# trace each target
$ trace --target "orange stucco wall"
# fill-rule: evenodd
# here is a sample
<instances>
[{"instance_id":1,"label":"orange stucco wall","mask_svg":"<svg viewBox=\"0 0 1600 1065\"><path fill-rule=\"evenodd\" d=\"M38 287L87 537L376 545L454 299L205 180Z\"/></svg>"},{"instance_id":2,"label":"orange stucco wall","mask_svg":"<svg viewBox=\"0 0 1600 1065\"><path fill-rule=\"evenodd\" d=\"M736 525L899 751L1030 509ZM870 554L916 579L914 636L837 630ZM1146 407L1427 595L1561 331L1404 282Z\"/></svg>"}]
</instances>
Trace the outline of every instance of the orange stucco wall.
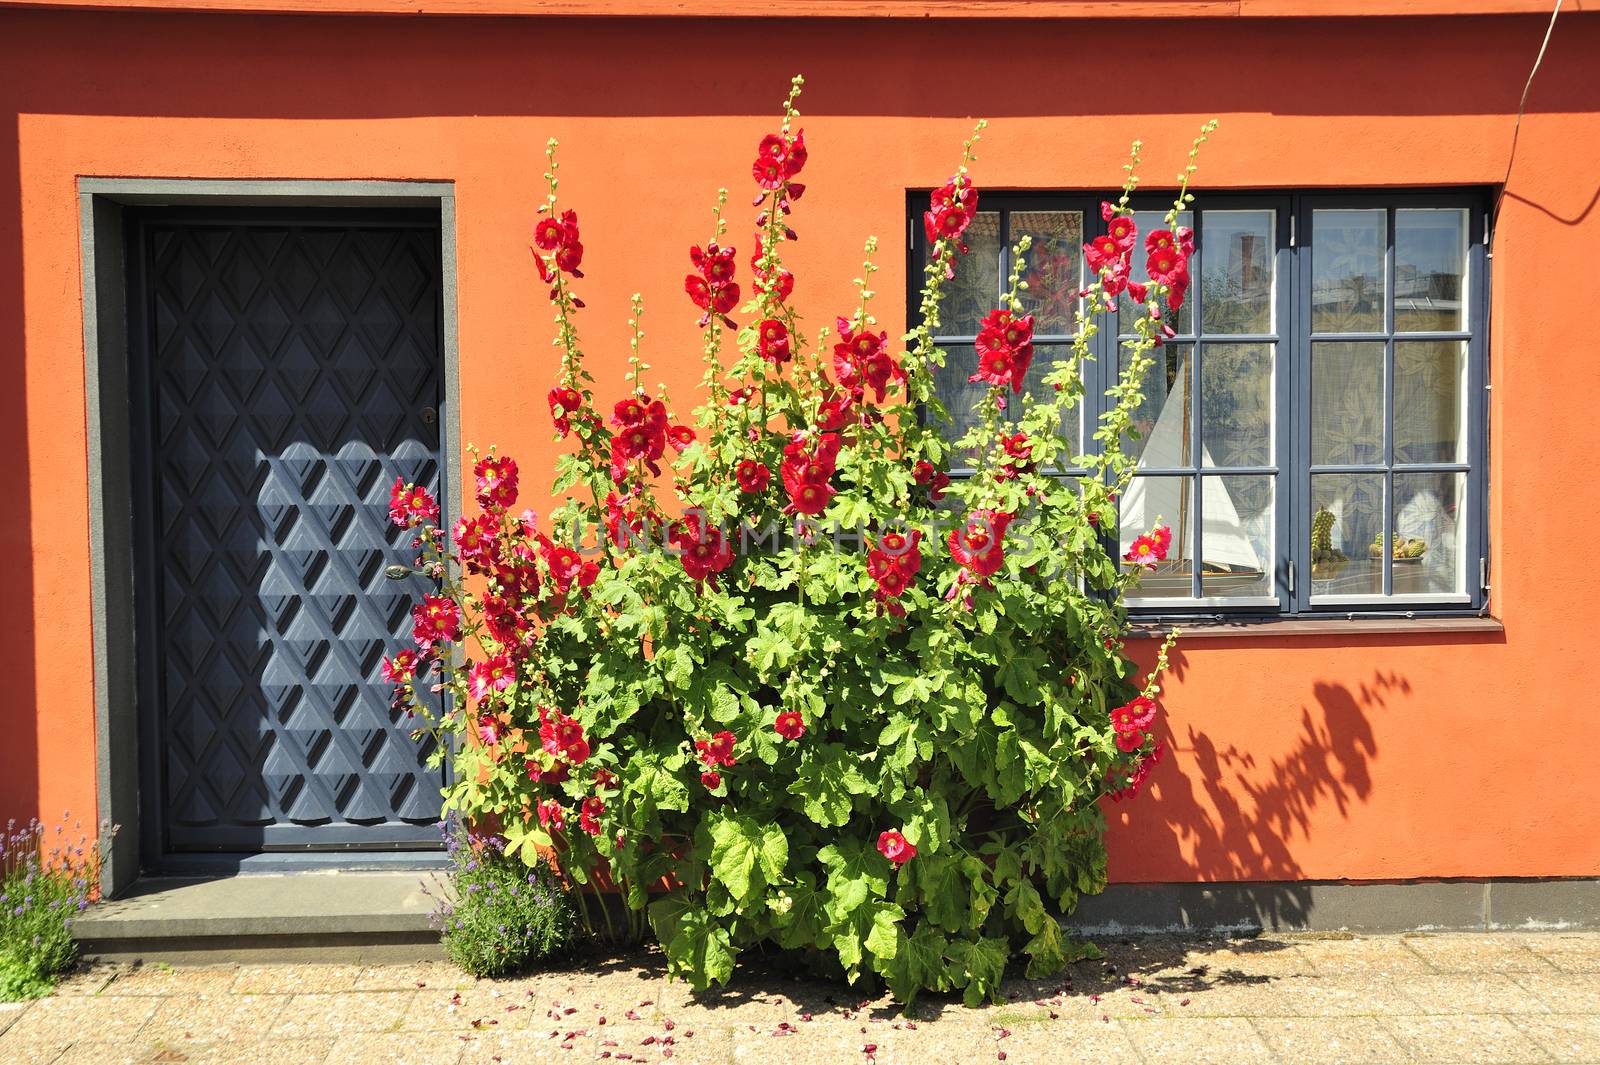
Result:
<instances>
[{"instance_id":1,"label":"orange stucco wall","mask_svg":"<svg viewBox=\"0 0 1600 1065\"><path fill-rule=\"evenodd\" d=\"M1170 177L1203 117L1223 120L1204 158L1200 187L1494 184L1504 175L1517 100L1545 23L1537 17L1096 23L373 19L0 10L0 578L6 695L0 701L0 816L96 809L83 349L76 176L433 178L456 182L463 436L510 449L532 470L548 469L554 450L541 398L554 372L548 318L525 246L547 136L563 140L564 196L582 212L587 256L585 343L602 382L620 379L627 294L645 294L651 360L682 399L695 379L693 313L680 292L687 244L704 239L716 185L745 190L751 151L794 70L805 72L810 191L798 212L798 302L814 320L848 307L863 236L877 232L893 249L904 229L903 190L941 182L975 116L991 118L976 175L987 187L1097 187L1115 184L1129 138L1146 139L1148 182ZM1174 756L1156 773L1152 797L1112 809L1112 873L1117 880L1600 875L1600 700L1592 694L1587 610L1600 599L1600 568L1590 564L1600 488L1591 471L1600 447L1600 365L1593 348L1594 254L1600 240L1600 15L1564 14L1529 102L1493 265L1492 603L1505 634L1198 639L1181 648L1166 705ZM885 319L899 318L904 263L891 252L878 279Z\"/></svg>"}]
</instances>

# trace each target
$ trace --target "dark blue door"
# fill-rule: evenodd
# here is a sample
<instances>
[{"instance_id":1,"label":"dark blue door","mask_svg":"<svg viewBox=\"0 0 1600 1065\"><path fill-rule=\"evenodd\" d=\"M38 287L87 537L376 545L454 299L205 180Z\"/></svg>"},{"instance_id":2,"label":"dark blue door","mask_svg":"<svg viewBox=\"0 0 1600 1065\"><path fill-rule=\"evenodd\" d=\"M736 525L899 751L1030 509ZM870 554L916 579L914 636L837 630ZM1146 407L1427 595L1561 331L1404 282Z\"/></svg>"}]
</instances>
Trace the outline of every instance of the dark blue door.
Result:
<instances>
[{"instance_id":1,"label":"dark blue door","mask_svg":"<svg viewBox=\"0 0 1600 1065\"><path fill-rule=\"evenodd\" d=\"M430 744L411 735L419 723L394 709L379 668L383 653L408 637L411 588L384 579L386 565L411 561L410 535L388 523L387 496L396 477L440 488L441 280L438 219L387 212L165 212L140 215L130 229L137 543L143 562L138 594L145 808L163 852L410 848L435 844L441 774L426 767Z\"/></svg>"}]
</instances>

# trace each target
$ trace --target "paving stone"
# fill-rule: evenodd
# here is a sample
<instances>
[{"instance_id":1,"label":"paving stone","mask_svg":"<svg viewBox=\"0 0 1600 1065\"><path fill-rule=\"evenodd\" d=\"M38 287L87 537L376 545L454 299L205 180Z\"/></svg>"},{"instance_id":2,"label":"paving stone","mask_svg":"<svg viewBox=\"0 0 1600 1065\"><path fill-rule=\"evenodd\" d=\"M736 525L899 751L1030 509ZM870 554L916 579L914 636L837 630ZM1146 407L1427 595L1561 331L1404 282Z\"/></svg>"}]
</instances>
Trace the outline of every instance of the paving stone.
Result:
<instances>
[{"instance_id":1,"label":"paving stone","mask_svg":"<svg viewBox=\"0 0 1600 1065\"><path fill-rule=\"evenodd\" d=\"M0 1002L0 1036L22 1015L30 1003L25 1002Z\"/></svg>"},{"instance_id":2,"label":"paving stone","mask_svg":"<svg viewBox=\"0 0 1600 1065\"><path fill-rule=\"evenodd\" d=\"M411 1003L400 1023L401 1029L409 1031L471 1031L486 1028L526 1029L543 1025L545 1012L526 994L513 989L503 989L487 984L481 984L457 990L429 987L413 991Z\"/></svg>"},{"instance_id":3,"label":"paving stone","mask_svg":"<svg viewBox=\"0 0 1600 1065\"><path fill-rule=\"evenodd\" d=\"M1509 978L1544 1004L1552 1013L1600 1013L1600 976L1563 973L1515 973Z\"/></svg>"},{"instance_id":4,"label":"paving stone","mask_svg":"<svg viewBox=\"0 0 1600 1065\"><path fill-rule=\"evenodd\" d=\"M454 1034L384 1034L356 1033L338 1037L324 1060L324 1065L434 1065L456 1065L466 1049L465 1040Z\"/></svg>"},{"instance_id":5,"label":"paving stone","mask_svg":"<svg viewBox=\"0 0 1600 1065\"><path fill-rule=\"evenodd\" d=\"M490 1033L477 1032L458 1040L461 1048L459 1065L548 1065L552 1063L575 1063L596 1061L599 1050L596 1039L588 1037L567 1042L549 1039L547 1032L512 1031L499 1031Z\"/></svg>"},{"instance_id":6,"label":"paving stone","mask_svg":"<svg viewBox=\"0 0 1600 1065\"><path fill-rule=\"evenodd\" d=\"M146 1037L182 1041L209 1043L256 1038L267 1032L291 1000L285 995L180 995L161 999L159 1007L140 1034Z\"/></svg>"},{"instance_id":7,"label":"paving stone","mask_svg":"<svg viewBox=\"0 0 1600 1065\"><path fill-rule=\"evenodd\" d=\"M1511 1018L1515 1026L1550 1054L1557 1062L1600 1062L1600 1015L1528 1015Z\"/></svg>"},{"instance_id":8,"label":"paving stone","mask_svg":"<svg viewBox=\"0 0 1600 1065\"><path fill-rule=\"evenodd\" d=\"M119 971L97 992L104 995L186 995L206 993L214 994L229 991L239 976L239 967L235 965L221 966L173 967L169 966L131 966Z\"/></svg>"},{"instance_id":9,"label":"paving stone","mask_svg":"<svg viewBox=\"0 0 1600 1065\"><path fill-rule=\"evenodd\" d=\"M968 1026L921 1025L915 1030L839 1022L805 1024L800 1035L773 1037L770 1028L759 1026L755 1033L742 1026L733 1031L732 1063L782 1063L786 1065L836 1065L842 1061L867 1065L923 1065L932 1060L944 1065L973 1065L996 1062L993 1036Z\"/></svg>"},{"instance_id":10,"label":"paving stone","mask_svg":"<svg viewBox=\"0 0 1600 1065\"><path fill-rule=\"evenodd\" d=\"M1504 1017L1488 1015L1458 1015L1446 1017L1386 1017L1382 1022L1417 1061L1447 1063L1536 1062L1549 1060L1543 1050L1526 1034Z\"/></svg>"},{"instance_id":11,"label":"paving stone","mask_svg":"<svg viewBox=\"0 0 1600 1065\"><path fill-rule=\"evenodd\" d=\"M994 1062L999 1051L1005 1051L1007 1065L1050 1065L1066 1061L1092 1063L1096 1065L1133 1065L1140 1060L1123 1025L1115 1021L1107 1023L1096 1020L1060 1020L1009 1026L1010 1036L994 1041L985 1061Z\"/></svg>"},{"instance_id":12,"label":"paving stone","mask_svg":"<svg viewBox=\"0 0 1600 1065\"><path fill-rule=\"evenodd\" d=\"M1264 1065L1275 1061L1272 1052L1247 1020L1242 1018L1163 1018L1132 1019L1122 1023L1124 1029L1138 1052L1147 1060L1161 1062L1182 1062L1186 1065Z\"/></svg>"},{"instance_id":13,"label":"paving stone","mask_svg":"<svg viewBox=\"0 0 1600 1065\"><path fill-rule=\"evenodd\" d=\"M1378 1018L1362 1017L1310 1018L1262 1017L1253 1021L1254 1027L1271 1050L1284 1061L1304 1065L1333 1065L1337 1063L1405 1061L1407 1053Z\"/></svg>"},{"instance_id":14,"label":"paving stone","mask_svg":"<svg viewBox=\"0 0 1600 1065\"><path fill-rule=\"evenodd\" d=\"M5 1034L5 1038L25 1042L41 1043L45 1042L62 1043L86 1037L106 1041L131 1040L156 1011L160 1000L152 998L124 997L126 998L79 996L45 998L33 1003Z\"/></svg>"},{"instance_id":15,"label":"paving stone","mask_svg":"<svg viewBox=\"0 0 1600 1065\"><path fill-rule=\"evenodd\" d=\"M192 1059L199 1065L318 1065L325 1060L333 1044L333 1039L317 1039L267 1040L234 1040L205 1047L198 1058Z\"/></svg>"},{"instance_id":16,"label":"paving stone","mask_svg":"<svg viewBox=\"0 0 1600 1065\"><path fill-rule=\"evenodd\" d=\"M1191 957L1194 967L1204 967L1207 976L1218 977L1237 974L1272 977L1312 974L1316 969L1299 944L1263 937L1263 938L1232 943L1227 948L1206 952L1194 952Z\"/></svg>"},{"instance_id":17,"label":"paving stone","mask_svg":"<svg viewBox=\"0 0 1600 1065\"><path fill-rule=\"evenodd\" d=\"M289 999L270 1035L275 1038L289 1038L383 1031L397 1029L410 1005L414 992L345 992L296 995Z\"/></svg>"},{"instance_id":18,"label":"paving stone","mask_svg":"<svg viewBox=\"0 0 1600 1065\"><path fill-rule=\"evenodd\" d=\"M0 1061L8 1065L49 1065L57 1060L68 1048L68 1044L60 1040L49 1040L43 1041L18 1039L8 1034L0 1034Z\"/></svg>"},{"instance_id":19,"label":"paving stone","mask_svg":"<svg viewBox=\"0 0 1600 1065\"><path fill-rule=\"evenodd\" d=\"M1522 937L1515 935L1479 934L1471 935L1433 936L1405 936L1406 945L1436 970L1443 972L1551 972L1554 967L1546 960L1533 952Z\"/></svg>"},{"instance_id":20,"label":"paving stone","mask_svg":"<svg viewBox=\"0 0 1600 1065\"><path fill-rule=\"evenodd\" d=\"M594 1032L592 1059L609 1052L609 1060L630 1060L618 1056L626 1053L639 1061L667 1060L666 1050L671 1049L671 1065L726 1065L732 1055L734 1032L726 1026L696 1027L677 1025L669 1032L659 1025L630 1024L617 1026L609 1025ZM774 1050L774 1061L786 1060L781 1051ZM788 1043L774 1043L774 1047L788 1047Z\"/></svg>"},{"instance_id":21,"label":"paving stone","mask_svg":"<svg viewBox=\"0 0 1600 1065\"><path fill-rule=\"evenodd\" d=\"M1408 946L1409 941L1395 936L1378 937L1353 937L1349 939L1319 939L1297 943L1298 950L1310 964L1314 973L1320 976L1418 973L1431 971L1431 966Z\"/></svg>"},{"instance_id":22,"label":"paving stone","mask_svg":"<svg viewBox=\"0 0 1600 1065\"><path fill-rule=\"evenodd\" d=\"M231 989L236 993L261 993L302 994L322 992L335 992L351 990L366 968L355 964L301 963L273 965L249 965L240 967Z\"/></svg>"},{"instance_id":23,"label":"paving stone","mask_svg":"<svg viewBox=\"0 0 1600 1065\"><path fill-rule=\"evenodd\" d=\"M1576 973L1600 973L1600 936L1592 935L1565 935L1531 936L1527 947L1534 953L1562 971Z\"/></svg>"},{"instance_id":24,"label":"paving stone","mask_svg":"<svg viewBox=\"0 0 1600 1065\"><path fill-rule=\"evenodd\" d=\"M1379 974L1366 976L1300 977L1284 978L1273 985L1284 1014L1307 1017L1338 1016L1373 1016L1407 1009L1400 987L1412 977Z\"/></svg>"},{"instance_id":25,"label":"paving stone","mask_svg":"<svg viewBox=\"0 0 1600 1065\"><path fill-rule=\"evenodd\" d=\"M373 965L365 967L353 984L353 991L407 990L423 987L455 990L473 986L480 982L449 962L421 962L407 965Z\"/></svg>"},{"instance_id":26,"label":"paving stone","mask_svg":"<svg viewBox=\"0 0 1600 1065\"><path fill-rule=\"evenodd\" d=\"M51 993L56 997L63 997L98 994L114 979L124 971L126 967L111 963L96 962L98 963L81 964L61 978Z\"/></svg>"},{"instance_id":27,"label":"paving stone","mask_svg":"<svg viewBox=\"0 0 1600 1065\"><path fill-rule=\"evenodd\" d=\"M1550 1008L1539 995L1518 983L1514 977L1501 973L1486 972L1467 974L1420 974L1395 980L1400 993L1413 1005L1410 1009L1396 1004L1399 1011L1432 1014L1503 1014L1548 1013Z\"/></svg>"},{"instance_id":28,"label":"paving stone","mask_svg":"<svg viewBox=\"0 0 1600 1065\"><path fill-rule=\"evenodd\" d=\"M192 1065L203 1060L208 1052L207 1047L182 1048L162 1040L137 1039L130 1042L109 1042L87 1041L73 1043L51 1065L148 1065L153 1062L170 1063L177 1065Z\"/></svg>"}]
</instances>

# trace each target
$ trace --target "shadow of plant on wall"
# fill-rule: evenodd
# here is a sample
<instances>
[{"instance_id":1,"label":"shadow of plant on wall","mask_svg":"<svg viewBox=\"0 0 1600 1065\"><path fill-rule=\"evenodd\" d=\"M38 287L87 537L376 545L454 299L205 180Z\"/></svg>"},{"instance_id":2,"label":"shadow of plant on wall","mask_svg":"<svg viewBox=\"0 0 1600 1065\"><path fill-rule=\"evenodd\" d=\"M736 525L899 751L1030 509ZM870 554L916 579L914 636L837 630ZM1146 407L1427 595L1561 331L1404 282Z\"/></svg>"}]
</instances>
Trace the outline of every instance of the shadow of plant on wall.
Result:
<instances>
[{"instance_id":1,"label":"shadow of plant on wall","mask_svg":"<svg viewBox=\"0 0 1600 1065\"><path fill-rule=\"evenodd\" d=\"M1310 915L1312 891L1304 885L1284 883L1271 890L1227 891L1220 884L1241 881L1299 881L1306 875L1295 855L1297 842L1309 838L1318 808L1329 804L1345 818L1354 804L1368 800L1374 787L1369 765L1378 749L1370 716L1411 692L1410 681L1395 672L1375 671L1369 679L1351 684L1326 680L1313 683L1314 704L1301 707L1298 733L1282 754L1266 760L1232 740L1224 742L1190 724L1163 737L1176 756L1151 779L1151 802L1134 810L1107 809L1113 828L1112 851L1137 846L1141 868L1187 870L1199 881L1220 882L1208 903L1181 903L1184 922L1205 925L1258 924L1269 929L1302 926ZM1174 656L1173 671L1181 678L1188 664L1181 653Z\"/></svg>"}]
</instances>

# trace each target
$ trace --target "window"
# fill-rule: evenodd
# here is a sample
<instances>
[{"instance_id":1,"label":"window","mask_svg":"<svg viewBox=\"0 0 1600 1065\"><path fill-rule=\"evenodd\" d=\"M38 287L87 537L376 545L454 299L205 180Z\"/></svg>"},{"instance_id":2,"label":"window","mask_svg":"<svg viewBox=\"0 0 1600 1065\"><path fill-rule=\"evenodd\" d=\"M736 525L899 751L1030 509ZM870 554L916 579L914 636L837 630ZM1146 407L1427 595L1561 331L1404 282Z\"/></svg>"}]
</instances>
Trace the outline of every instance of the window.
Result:
<instances>
[{"instance_id":1,"label":"window","mask_svg":"<svg viewBox=\"0 0 1600 1065\"><path fill-rule=\"evenodd\" d=\"M1191 293L1145 384L1138 436L1124 445L1140 462L1120 505L1121 546L1160 519L1173 528L1172 558L1142 581L1133 609L1159 615L1284 615L1473 612L1481 606L1486 575L1485 196L1454 192L1295 194L1202 193L1182 221L1197 233ZM940 346L948 356L937 385L961 432L980 386L969 384L978 321L999 300L1017 238L1030 234L1024 307L1035 315L1036 353L1029 380L1035 382L1067 354L1084 271L1080 245L1103 230L1096 193L1050 195L987 193L966 238L971 248L941 306ZM1087 405L1066 428L1079 450L1089 445L1133 317L1126 309L1120 323L1104 316L1085 375ZM1166 205L1154 196L1135 215L1141 232L1159 225ZM928 253L919 224L911 225L914 266ZM911 197L912 221L920 217L922 197Z\"/></svg>"}]
</instances>

